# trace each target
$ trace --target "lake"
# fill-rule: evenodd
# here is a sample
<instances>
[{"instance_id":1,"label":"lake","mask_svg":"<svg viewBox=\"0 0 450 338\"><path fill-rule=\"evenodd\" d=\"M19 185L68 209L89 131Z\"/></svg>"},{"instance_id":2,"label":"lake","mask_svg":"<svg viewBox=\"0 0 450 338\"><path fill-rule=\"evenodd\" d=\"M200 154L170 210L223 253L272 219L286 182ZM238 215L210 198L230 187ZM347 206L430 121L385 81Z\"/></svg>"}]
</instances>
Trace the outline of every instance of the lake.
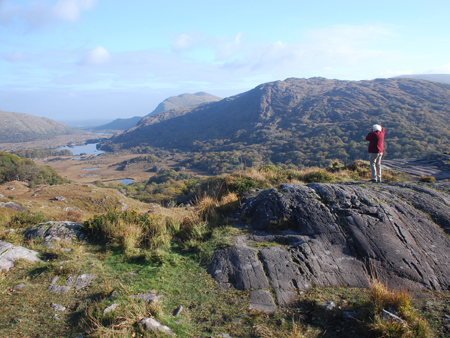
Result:
<instances>
[{"instance_id":1,"label":"lake","mask_svg":"<svg viewBox=\"0 0 450 338\"><path fill-rule=\"evenodd\" d=\"M129 185L133 183L134 181L134 179L132 179L126 178L128 179L120 179L119 181L125 185Z\"/></svg>"},{"instance_id":2,"label":"lake","mask_svg":"<svg viewBox=\"0 0 450 338\"><path fill-rule=\"evenodd\" d=\"M102 153L104 153L104 151L98 150L96 147L98 143L94 143L92 144L87 144L82 146L78 146L70 147L66 146L59 149L60 150L68 150L72 151L73 155L80 155L83 153L89 155L98 155Z\"/></svg>"}]
</instances>

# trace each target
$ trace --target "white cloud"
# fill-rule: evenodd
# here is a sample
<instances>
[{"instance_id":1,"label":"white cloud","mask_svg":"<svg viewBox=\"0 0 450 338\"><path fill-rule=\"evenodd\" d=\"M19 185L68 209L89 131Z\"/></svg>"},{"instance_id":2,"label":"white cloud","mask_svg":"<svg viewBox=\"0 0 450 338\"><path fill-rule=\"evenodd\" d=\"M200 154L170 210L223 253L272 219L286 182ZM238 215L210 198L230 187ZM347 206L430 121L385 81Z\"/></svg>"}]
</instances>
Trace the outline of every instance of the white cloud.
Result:
<instances>
[{"instance_id":1,"label":"white cloud","mask_svg":"<svg viewBox=\"0 0 450 338\"><path fill-rule=\"evenodd\" d=\"M74 22L79 20L82 11L92 10L95 6L97 0L60 0L51 7L46 1L41 0L32 2L27 6L20 6L22 5L13 6L9 0L0 0L0 24L6 25L15 21L24 23L28 26L33 28L46 26L59 21L64 22Z\"/></svg>"},{"instance_id":2,"label":"white cloud","mask_svg":"<svg viewBox=\"0 0 450 338\"><path fill-rule=\"evenodd\" d=\"M98 65L103 64L109 61L110 59L110 54L108 50L105 47L101 46L97 46L86 54L79 63L79 64L84 65Z\"/></svg>"},{"instance_id":3,"label":"white cloud","mask_svg":"<svg viewBox=\"0 0 450 338\"><path fill-rule=\"evenodd\" d=\"M242 52L241 48L242 44L241 41L243 34L242 32L239 32L234 38L224 37L217 39L211 39L209 43L213 46L216 54L216 61L223 61L227 59L232 58Z\"/></svg>"},{"instance_id":4,"label":"white cloud","mask_svg":"<svg viewBox=\"0 0 450 338\"><path fill-rule=\"evenodd\" d=\"M89 10L93 9L96 4L96 0L59 0L52 9L52 11L55 17L60 19L64 21L68 21L73 22L78 20L80 16L81 11L85 10Z\"/></svg>"},{"instance_id":5,"label":"white cloud","mask_svg":"<svg viewBox=\"0 0 450 338\"><path fill-rule=\"evenodd\" d=\"M400 58L399 54L380 47L386 40L390 42L398 37L393 32L391 26L380 24L355 26L347 25L338 25L308 32L299 38L298 43L288 43L282 40L270 43L252 43L243 38L244 34L240 32L234 36L225 36L202 38L201 34L183 33L176 38L172 46L175 52L192 51L196 53L190 53L191 59L180 60L185 68L187 62L191 62L195 69L195 63L202 63L205 70L208 66L215 69L216 79L223 78L216 73L226 72L231 73L236 77L281 79L294 76L306 77L322 75L326 70L328 76L339 77L343 73L355 73L354 77L358 77L356 69L378 69L377 73L373 71L374 77L379 76L381 71L385 71L383 64L389 64ZM205 60L204 55L214 56ZM199 74L192 74L194 78Z\"/></svg>"},{"instance_id":6,"label":"white cloud","mask_svg":"<svg viewBox=\"0 0 450 338\"><path fill-rule=\"evenodd\" d=\"M364 70L365 75L371 72L377 77L386 64L396 63L401 57L398 53L380 48L380 42L391 40L394 35L387 26L381 25L355 26L342 25L309 32L300 38L297 43L287 43L283 41L279 41L267 44L245 44L241 42L235 53L230 55L222 64L223 68L236 74L245 74L245 76L262 76L280 79L296 76L301 77L320 76L326 70L328 76L341 78L343 74L353 74L352 78L358 78L358 71ZM343 75L348 79L348 75Z\"/></svg>"},{"instance_id":7,"label":"white cloud","mask_svg":"<svg viewBox=\"0 0 450 338\"><path fill-rule=\"evenodd\" d=\"M173 51L178 53L179 52L187 51L192 49L196 46L200 39L201 38L198 33L192 32L190 33L183 33L177 36L174 41L173 40L172 47Z\"/></svg>"}]
</instances>

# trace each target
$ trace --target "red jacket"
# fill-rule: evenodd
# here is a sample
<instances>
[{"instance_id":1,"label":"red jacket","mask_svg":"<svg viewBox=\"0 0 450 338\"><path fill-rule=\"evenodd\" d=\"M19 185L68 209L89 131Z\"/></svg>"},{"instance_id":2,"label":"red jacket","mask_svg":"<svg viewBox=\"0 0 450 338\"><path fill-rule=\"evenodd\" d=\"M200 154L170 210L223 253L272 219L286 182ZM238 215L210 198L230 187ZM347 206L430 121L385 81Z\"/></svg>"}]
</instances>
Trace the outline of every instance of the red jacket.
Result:
<instances>
[{"instance_id":1,"label":"red jacket","mask_svg":"<svg viewBox=\"0 0 450 338\"><path fill-rule=\"evenodd\" d=\"M372 131L366 136L366 140L369 141L369 145L368 150L369 153L380 153L384 152L384 142L385 130L382 126L382 130L376 132Z\"/></svg>"}]
</instances>

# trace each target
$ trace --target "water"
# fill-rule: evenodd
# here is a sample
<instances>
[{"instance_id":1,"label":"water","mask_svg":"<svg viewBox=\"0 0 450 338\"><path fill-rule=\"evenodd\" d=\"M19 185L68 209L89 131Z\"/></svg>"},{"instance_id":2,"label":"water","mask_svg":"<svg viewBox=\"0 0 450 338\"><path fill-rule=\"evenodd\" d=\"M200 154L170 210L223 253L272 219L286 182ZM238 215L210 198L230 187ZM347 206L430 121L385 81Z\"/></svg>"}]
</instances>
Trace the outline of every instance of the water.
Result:
<instances>
[{"instance_id":1,"label":"water","mask_svg":"<svg viewBox=\"0 0 450 338\"><path fill-rule=\"evenodd\" d=\"M60 150L68 150L72 151L73 155L80 155L83 153L89 155L98 155L102 153L104 153L104 151L99 150L98 151L96 147L98 143L95 143L91 144L87 144L82 146L78 146L70 147L66 146L59 149Z\"/></svg>"},{"instance_id":2,"label":"water","mask_svg":"<svg viewBox=\"0 0 450 338\"><path fill-rule=\"evenodd\" d=\"M129 185L133 183L134 181L134 179L132 179L126 178L128 179L120 179L119 181L125 185Z\"/></svg>"},{"instance_id":3,"label":"water","mask_svg":"<svg viewBox=\"0 0 450 338\"><path fill-rule=\"evenodd\" d=\"M102 169L100 167L97 167L93 168L83 168L82 170L88 171L91 170L95 170Z\"/></svg>"}]
</instances>

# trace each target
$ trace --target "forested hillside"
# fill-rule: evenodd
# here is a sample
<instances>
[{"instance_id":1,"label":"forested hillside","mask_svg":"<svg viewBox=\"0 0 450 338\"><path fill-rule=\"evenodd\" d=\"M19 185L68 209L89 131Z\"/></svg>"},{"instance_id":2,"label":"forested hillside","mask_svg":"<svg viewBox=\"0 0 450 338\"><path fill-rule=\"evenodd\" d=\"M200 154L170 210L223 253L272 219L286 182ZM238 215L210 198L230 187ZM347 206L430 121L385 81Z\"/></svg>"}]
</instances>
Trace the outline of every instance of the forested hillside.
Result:
<instances>
[{"instance_id":1,"label":"forested hillside","mask_svg":"<svg viewBox=\"0 0 450 338\"><path fill-rule=\"evenodd\" d=\"M175 149L189 154L185 163L214 173L235 170L238 166L269 163L301 166L326 165L335 159L347 163L367 156L367 144L365 137L373 123L380 123L386 128L386 158L404 158L421 156L430 151L450 151L450 85L422 80L397 78L366 81L343 81L320 78L302 79L291 78L286 80L263 84L250 91L216 102L210 103L194 108L181 108L144 118L136 127L103 143L102 150L131 149L143 151L148 147Z\"/></svg>"}]
</instances>

